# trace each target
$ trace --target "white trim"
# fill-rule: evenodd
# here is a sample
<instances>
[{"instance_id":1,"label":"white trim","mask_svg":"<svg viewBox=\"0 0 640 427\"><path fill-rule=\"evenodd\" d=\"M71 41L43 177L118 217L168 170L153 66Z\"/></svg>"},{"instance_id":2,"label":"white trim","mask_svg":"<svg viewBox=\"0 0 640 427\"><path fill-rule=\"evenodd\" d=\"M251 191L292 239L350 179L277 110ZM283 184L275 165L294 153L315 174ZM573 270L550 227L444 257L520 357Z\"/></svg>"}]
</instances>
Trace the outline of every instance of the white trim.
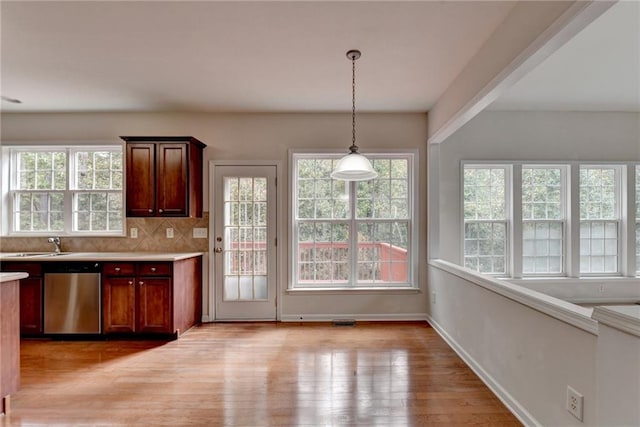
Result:
<instances>
[{"instance_id":1,"label":"white trim","mask_svg":"<svg viewBox=\"0 0 640 427\"><path fill-rule=\"evenodd\" d=\"M640 318L631 314L624 313L624 310L628 308L636 308L634 307L599 306L594 308L592 318L606 325L619 330L640 338Z\"/></svg>"},{"instance_id":2,"label":"white trim","mask_svg":"<svg viewBox=\"0 0 640 427\"><path fill-rule=\"evenodd\" d=\"M500 71L474 95L447 119L427 140L428 145L442 143L454 133L501 96L500 95L562 46L612 6L616 1L600 1L591 0L575 2L540 34L505 67Z\"/></svg>"},{"instance_id":3,"label":"white trim","mask_svg":"<svg viewBox=\"0 0 640 427\"><path fill-rule=\"evenodd\" d=\"M400 313L396 314L289 314L283 315L281 322L330 322L339 319L352 319L356 321L427 321L428 314L424 313Z\"/></svg>"},{"instance_id":4,"label":"white trim","mask_svg":"<svg viewBox=\"0 0 640 427\"><path fill-rule=\"evenodd\" d=\"M210 254L214 254L215 240L213 233L215 229L215 196L214 191L215 167L220 166L272 166L276 168L276 220L275 218L276 228L275 235L277 240L277 244L275 249L277 258L276 263L276 321L280 321L283 309L282 286L285 270L283 267L284 258L283 253L283 248L285 243L282 235L285 209L283 209L282 182L282 162L279 160L209 160L209 237L208 248ZM208 292L209 296L207 309L208 313L206 317L208 322L214 322L216 319L215 306L215 256L209 256L208 281ZM205 302L203 298L203 314ZM268 319L270 322L274 319Z\"/></svg>"},{"instance_id":5,"label":"white trim","mask_svg":"<svg viewBox=\"0 0 640 427\"><path fill-rule=\"evenodd\" d=\"M287 294L295 295L296 294L302 295L317 294L321 294L325 295L330 294L347 294L351 295L356 294L417 294L422 293L421 289L416 287L364 287L342 288L335 287L315 288L290 288L285 290Z\"/></svg>"},{"instance_id":6,"label":"white trim","mask_svg":"<svg viewBox=\"0 0 640 427\"><path fill-rule=\"evenodd\" d=\"M443 327L436 322L431 316L427 315L427 321L438 334L456 353L483 382L500 400L512 413L520 421L527 426L543 426L496 380L460 345L445 331Z\"/></svg>"},{"instance_id":7,"label":"white trim","mask_svg":"<svg viewBox=\"0 0 640 427\"><path fill-rule=\"evenodd\" d=\"M575 327L595 335L598 333L597 323L590 316L593 310L581 307L557 298L501 280L490 277L441 259L429 260L429 266L433 267L454 275L472 283L555 318Z\"/></svg>"},{"instance_id":8,"label":"white trim","mask_svg":"<svg viewBox=\"0 0 640 427\"><path fill-rule=\"evenodd\" d=\"M324 293L326 291L358 289L368 291L374 288L374 293L377 288L354 284L343 287L315 288L311 284L308 288L304 286L295 286L294 282L296 275L297 264L291 260L297 259L297 239L295 215L295 198L297 193L295 163L296 159L314 159L320 157L338 159L344 155L333 150L315 150L290 148L288 152L288 186L289 192L287 212L289 239L287 243L290 249L287 257L288 267L288 277L286 291L309 289ZM418 195L419 181L419 149L395 149L393 150L374 150L367 153L371 156L379 156L385 159L404 159L408 160L407 180L409 187L407 188L411 218L405 221L409 222L408 237L410 252L410 262L408 274L408 284L415 289L420 289L419 264L419 241L418 237L420 232ZM352 259L349 268L355 269L357 252L352 250ZM355 213L355 198L351 198L351 212ZM402 289L407 288L406 284L402 283L394 289ZM351 183L349 191L355 192L355 184ZM356 221L353 216L345 220L351 223ZM381 221L394 221L394 219L382 219ZM375 222L379 219L371 219Z\"/></svg>"}]
</instances>

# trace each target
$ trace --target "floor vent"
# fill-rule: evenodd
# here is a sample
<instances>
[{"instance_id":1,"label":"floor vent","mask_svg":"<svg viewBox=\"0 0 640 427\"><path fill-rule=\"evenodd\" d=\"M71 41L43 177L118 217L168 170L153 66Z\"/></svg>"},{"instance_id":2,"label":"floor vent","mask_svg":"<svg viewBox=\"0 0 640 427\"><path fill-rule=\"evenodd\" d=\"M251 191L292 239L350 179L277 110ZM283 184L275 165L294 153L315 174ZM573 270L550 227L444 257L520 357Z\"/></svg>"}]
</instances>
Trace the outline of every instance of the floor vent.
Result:
<instances>
[{"instance_id":1,"label":"floor vent","mask_svg":"<svg viewBox=\"0 0 640 427\"><path fill-rule=\"evenodd\" d=\"M356 325L356 321L353 319L335 319L332 321L332 325L338 327L352 327Z\"/></svg>"}]
</instances>

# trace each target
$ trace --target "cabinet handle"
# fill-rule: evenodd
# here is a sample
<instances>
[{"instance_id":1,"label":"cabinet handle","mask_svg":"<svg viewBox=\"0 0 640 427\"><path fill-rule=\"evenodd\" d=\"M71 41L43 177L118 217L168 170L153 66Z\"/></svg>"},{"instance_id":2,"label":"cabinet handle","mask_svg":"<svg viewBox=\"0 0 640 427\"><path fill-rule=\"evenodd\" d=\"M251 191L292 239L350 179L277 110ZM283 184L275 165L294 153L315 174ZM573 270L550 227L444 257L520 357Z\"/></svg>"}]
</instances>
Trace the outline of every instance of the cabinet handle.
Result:
<instances>
[{"instance_id":1,"label":"cabinet handle","mask_svg":"<svg viewBox=\"0 0 640 427\"><path fill-rule=\"evenodd\" d=\"M117 272L120 272L121 270L121 268L120 267L116 267L113 269Z\"/></svg>"},{"instance_id":2,"label":"cabinet handle","mask_svg":"<svg viewBox=\"0 0 640 427\"><path fill-rule=\"evenodd\" d=\"M153 209L149 209L148 211L149 213L153 213Z\"/></svg>"},{"instance_id":3,"label":"cabinet handle","mask_svg":"<svg viewBox=\"0 0 640 427\"><path fill-rule=\"evenodd\" d=\"M150 271L151 270L153 272L157 271L156 270L156 268L155 267L151 267Z\"/></svg>"},{"instance_id":4,"label":"cabinet handle","mask_svg":"<svg viewBox=\"0 0 640 427\"><path fill-rule=\"evenodd\" d=\"M132 281L128 281L129 286L130 285L133 285L135 283Z\"/></svg>"},{"instance_id":5,"label":"cabinet handle","mask_svg":"<svg viewBox=\"0 0 640 427\"><path fill-rule=\"evenodd\" d=\"M144 283L145 282L141 281L139 283L140 286L144 285Z\"/></svg>"},{"instance_id":6,"label":"cabinet handle","mask_svg":"<svg viewBox=\"0 0 640 427\"><path fill-rule=\"evenodd\" d=\"M163 209L159 209L159 213L162 213L163 211Z\"/></svg>"}]
</instances>

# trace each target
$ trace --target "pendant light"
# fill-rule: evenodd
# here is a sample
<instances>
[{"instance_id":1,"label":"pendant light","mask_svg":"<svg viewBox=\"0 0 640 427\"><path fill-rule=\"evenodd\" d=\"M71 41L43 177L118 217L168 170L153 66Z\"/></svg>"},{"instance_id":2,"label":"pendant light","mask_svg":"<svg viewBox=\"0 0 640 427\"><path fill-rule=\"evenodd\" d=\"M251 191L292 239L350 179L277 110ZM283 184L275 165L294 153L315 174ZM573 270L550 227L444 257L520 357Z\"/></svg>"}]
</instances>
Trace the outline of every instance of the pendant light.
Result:
<instances>
[{"instance_id":1,"label":"pendant light","mask_svg":"<svg viewBox=\"0 0 640 427\"><path fill-rule=\"evenodd\" d=\"M355 143L356 138L355 121L355 62L361 55L360 50L349 50L346 54L347 58L352 61L352 145L349 147L350 153L343 157L339 160L335 169L330 175L334 179L349 181L364 181L376 178L378 174L373 168L369 160L364 156L358 153L358 148Z\"/></svg>"}]
</instances>

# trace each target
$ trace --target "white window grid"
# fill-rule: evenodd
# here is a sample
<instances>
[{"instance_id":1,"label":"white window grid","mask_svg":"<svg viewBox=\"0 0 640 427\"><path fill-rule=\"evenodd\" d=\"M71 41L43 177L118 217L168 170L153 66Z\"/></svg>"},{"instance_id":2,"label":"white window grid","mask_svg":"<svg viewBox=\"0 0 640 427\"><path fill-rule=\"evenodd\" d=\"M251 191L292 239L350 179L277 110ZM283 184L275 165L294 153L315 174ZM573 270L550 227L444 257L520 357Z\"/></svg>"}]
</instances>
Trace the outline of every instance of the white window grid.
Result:
<instances>
[{"instance_id":1,"label":"white window grid","mask_svg":"<svg viewBox=\"0 0 640 427\"><path fill-rule=\"evenodd\" d=\"M482 164L464 164L462 185L463 199L463 234L464 238L463 257L465 267L487 274L498 275L506 275L509 271L509 260L507 208L509 201L507 187L510 175L508 166L504 165ZM472 180L474 185L469 185Z\"/></svg>"},{"instance_id":2,"label":"white window grid","mask_svg":"<svg viewBox=\"0 0 640 427\"><path fill-rule=\"evenodd\" d=\"M292 264L292 287L299 288L414 287L415 267L413 260L416 249L412 236L414 212L414 153L367 154L376 168L376 162L406 162L407 170L404 176L381 175L373 182L347 182L334 180L318 172L314 178L297 179L300 160L331 160L331 164L324 164L315 169L330 172L342 155L333 153L292 153L292 245L295 253ZM400 261L385 253L403 250L397 248L393 239L382 239L377 230L386 228L391 230L407 245ZM401 275L404 280L389 280L399 269L403 270ZM376 206L365 213L361 208L368 201ZM389 219L399 211L407 215L400 218ZM368 258L372 255L373 246L380 246L373 259ZM364 234L361 227L369 227L373 232ZM398 197L396 191L400 187L405 197ZM379 273L382 269L386 275L382 280Z\"/></svg>"},{"instance_id":3,"label":"white window grid","mask_svg":"<svg viewBox=\"0 0 640 427\"><path fill-rule=\"evenodd\" d=\"M528 276L541 276L554 277L563 276L578 277L640 276L640 164L623 162L584 163L575 161L565 162L549 162L532 164L521 161L488 162L480 161L461 161L461 177L464 177L464 169L471 166L490 167L505 167L510 175L507 179L507 232L508 258L511 259L507 276L515 278L523 277L523 234L529 220L523 217L522 206L522 193L516 190L521 184L522 177L521 168L538 167L561 167L564 177L562 249L564 273L524 273ZM589 224L582 227L583 239L588 231L590 238L600 239L600 227L604 230L608 223L607 235L593 245L596 250L595 257L608 256L606 266L618 265L614 272L588 272L580 271L581 257L581 223L587 224L586 219L581 219L580 192L580 170L585 168L596 168L613 169L617 172L615 186L616 195L615 210L616 214L613 219L591 218ZM465 265L464 227L462 233L461 264ZM461 206L464 207L464 186L461 184ZM592 265L602 266L601 258L595 258ZM615 229L617 236L617 246L611 236ZM543 222L552 220L537 220L534 222ZM464 209L460 214L464 219ZM602 210L611 213L612 209ZM470 219L460 221L464 224ZM594 230L592 235L592 221Z\"/></svg>"},{"instance_id":4,"label":"white window grid","mask_svg":"<svg viewBox=\"0 0 640 427\"><path fill-rule=\"evenodd\" d=\"M122 146L78 146L70 147L50 146L28 147L13 147L9 149L10 167L9 208L11 212L9 227L11 235L32 235L56 233L63 235L123 235L124 229L123 176L122 165L124 161ZM98 191L91 189L78 189L78 179L77 157L79 153L87 153L95 158L96 153L107 153L110 167L108 188ZM47 152L64 155L64 170L52 168L38 168L37 159L41 156L48 156ZM24 170L19 163L22 153L35 153L37 167ZM23 188L29 174L35 176L33 188ZM48 189L39 188L49 174L51 183ZM114 164L114 159L118 152L121 159L117 168ZM35 227L37 219L47 226ZM107 226L96 229L98 222ZM22 224L29 225L26 229Z\"/></svg>"},{"instance_id":5,"label":"white window grid","mask_svg":"<svg viewBox=\"0 0 640 427\"><path fill-rule=\"evenodd\" d=\"M620 213L621 175L621 170L619 166L589 165L580 165L579 191L580 219L580 237L579 241L580 253L580 275L603 275L620 274L620 228L621 217Z\"/></svg>"},{"instance_id":6,"label":"white window grid","mask_svg":"<svg viewBox=\"0 0 640 427\"><path fill-rule=\"evenodd\" d=\"M515 169L514 175L519 172L521 177L522 229L522 262L521 267L523 275L542 276L556 276L565 274L565 245L566 215L565 211L566 199L566 168L556 165L539 165L525 164Z\"/></svg>"}]
</instances>

